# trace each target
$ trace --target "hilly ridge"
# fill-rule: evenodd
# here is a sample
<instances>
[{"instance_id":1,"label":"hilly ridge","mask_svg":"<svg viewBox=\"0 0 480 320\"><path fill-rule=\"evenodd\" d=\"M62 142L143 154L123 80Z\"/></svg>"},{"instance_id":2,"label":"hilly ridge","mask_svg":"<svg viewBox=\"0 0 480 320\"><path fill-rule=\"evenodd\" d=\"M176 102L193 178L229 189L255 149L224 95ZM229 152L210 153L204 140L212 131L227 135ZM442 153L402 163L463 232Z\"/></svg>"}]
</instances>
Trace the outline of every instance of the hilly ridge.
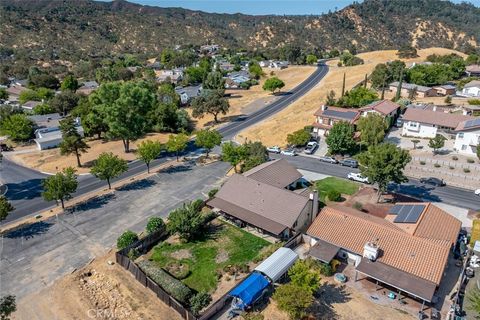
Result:
<instances>
[{"instance_id":1,"label":"hilly ridge","mask_svg":"<svg viewBox=\"0 0 480 320\"><path fill-rule=\"evenodd\" d=\"M275 49L287 45L294 45L303 48L322 50L355 48L358 52L382 49L394 49L406 44L421 48L439 46L467 51L473 51L480 41L480 9L468 4L456 4L439 0L367 0L361 3L355 3L341 10L319 16L252 16L240 14L215 14L176 8L163 8L138 5L121 0L112 2L99 2L88 0L0 0L0 47L26 49L32 52L53 52L70 56L103 56L112 53L156 53L163 48L178 45L200 45L210 42L231 48L253 50Z\"/></svg>"}]
</instances>

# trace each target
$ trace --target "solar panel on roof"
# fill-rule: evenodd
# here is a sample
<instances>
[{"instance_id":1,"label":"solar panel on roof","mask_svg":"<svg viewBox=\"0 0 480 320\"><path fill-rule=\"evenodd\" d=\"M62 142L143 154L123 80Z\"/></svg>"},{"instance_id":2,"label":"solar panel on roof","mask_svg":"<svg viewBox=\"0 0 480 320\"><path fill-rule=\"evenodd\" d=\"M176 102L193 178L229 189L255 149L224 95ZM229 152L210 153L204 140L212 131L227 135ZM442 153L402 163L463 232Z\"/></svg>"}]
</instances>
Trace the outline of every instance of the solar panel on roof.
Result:
<instances>
[{"instance_id":1,"label":"solar panel on roof","mask_svg":"<svg viewBox=\"0 0 480 320\"><path fill-rule=\"evenodd\" d=\"M400 212L404 205L396 205L392 207L389 212L391 214L398 214Z\"/></svg>"},{"instance_id":2,"label":"solar panel on roof","mask_svg":"<svg viewBox=\"0 0 480 320\"><path fill-rule=\"evenodd\" d=\"M478 119L469 120L465 122L465 124L464 128L474 127L475 126L480 126L480 118L476 118Z\"/></svg>"},{"instance_id":3,"label":"solar panel on roof","mask_svg":"<svg viewBox=\"0 0 480 320\"><path fill-rule=\"evenodd\" d=\"M328 109L323 112L324 115L329 116L341 118L348 119L350 120L355 118L357 116L357 112L348 111L344 112L339 111L335 110L330 110Z\"/></svg>"},{"instance_id":4,"label":"solar panel on roof","mask_svg":"<svg viewBox=\"0 0 480 320\"><path fill-rule=\"evenodd\" d=\"M397 216L394 221L396 223L416 223L418 220L425 207L425 205L403 205L398 209L397 210Z\"/></svg>"}]
</instances>

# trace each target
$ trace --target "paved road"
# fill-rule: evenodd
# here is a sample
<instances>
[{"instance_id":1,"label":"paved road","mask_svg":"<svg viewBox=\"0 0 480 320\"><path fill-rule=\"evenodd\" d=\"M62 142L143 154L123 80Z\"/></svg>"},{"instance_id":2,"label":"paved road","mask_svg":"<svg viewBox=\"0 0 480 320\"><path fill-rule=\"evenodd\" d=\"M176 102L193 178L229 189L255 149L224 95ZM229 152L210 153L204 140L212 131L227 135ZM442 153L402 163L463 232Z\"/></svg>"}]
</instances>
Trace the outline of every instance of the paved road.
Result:
<instances>
[{"instance_id":1,"label":"paved road","mask_svg":"<svg viewBox=\"0 0 480 320\"><path fill-rule=\"evenodd\" d=\"M480 210L480 197L474 195L473 191L469 190L446 186L446 187L435 188L421 184L417 179L411 179L407 182L400 185L391 184L389 189L398 193L410 196L420 200L432 202L442 202L464 208L475 210ZM323 174L345 178L349 172L358 172L359 170L334 164L324 163L314 158L300 156L292 157L271 154L271 159L284 158L300 169L306 170Z\"/></svg>"},{"instance_id":2,"label":"paved road","mask_svg":"<svg viewBox=\"0 0 480 320\"><path fill-rule=\"evenodd\" d=\"M16 209L1 224L6 224L25 217L30 216L55 206L55 202L45 202L41 196L41 182L47 175L38 172L18 165L4 158L2 171L0 171L0 180L7 185L8 189L6 195ZM253 113L240 118L226 125L219 129L226 140L231 138L244 129L265 119L284 108L301 97L316 85L328 73L328 66L320 64L316 70L303 82L293 89L262 109ZM74 197L105 187L105 182L101 181L90 175L79 176L79 187ZM137 175L145 170L145 166L142 162L136 161L129 162L129 171L113 181L113 182L131 177ZM157 166L172 159L165 156L156 160L152 163L152 167ZM190 144L188 152L195 152L194 144Z\"/></svg>"}]
</instances>

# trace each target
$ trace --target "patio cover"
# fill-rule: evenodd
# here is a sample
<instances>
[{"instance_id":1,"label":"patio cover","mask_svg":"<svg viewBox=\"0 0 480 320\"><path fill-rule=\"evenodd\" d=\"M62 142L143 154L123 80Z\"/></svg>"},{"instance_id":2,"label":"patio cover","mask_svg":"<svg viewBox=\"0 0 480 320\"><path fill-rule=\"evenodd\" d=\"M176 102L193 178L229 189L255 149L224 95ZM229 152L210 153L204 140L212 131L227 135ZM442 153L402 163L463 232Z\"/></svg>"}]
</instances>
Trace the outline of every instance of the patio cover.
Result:
<instances>
[{"instance_id":1,"label":"patio cover","mask_svg":"<svg viewBox=\"0 0 480 320\"><path fill-rule=\"evenodd\" d=\"M430 281L418 277L400 270L377 261L373 262L367 259L362 258L360 263L356 268L356 270L374 279L391 286L427 302L431 302L433 298L436 288L436 284Z\"/></svg>"},{"instance_id":2,"label":"patio cover","mask_svg":"<svg viewBox=\"0 0 480 320\"><path fill-rule=\"evenodd\" d=\"M340 249L339 247L322 240L318 240L315 244L309 251L309 255L325 263L330 263L331 261L336 255Z\"/></svg>"},{"instance_id":3,"label":"patio cover","mask_svg":"<svg viewBox=\"0 0 480 320\"><path fill-rule=\"evenodd\" d=\"M255 269L255 271L259 271L268 277L274 282L281 278L295 262L298 258L298 254L291 249L282 247L277 250L270 256L259 265Z\"/></svg>"},{"instance_id":4,"label":"patio cover","mask_svg":"<svg viewBox=\"0 0 480 320\"><path fill-rule=\"evenodd\" d=\"M250 305L256 301L261 295L263 291L269 284L268 280L260 273L254 272L244 280L229 293L230 296L239 298L243 303L240 307L244 308Z\"/></svg>"}]
</instances>

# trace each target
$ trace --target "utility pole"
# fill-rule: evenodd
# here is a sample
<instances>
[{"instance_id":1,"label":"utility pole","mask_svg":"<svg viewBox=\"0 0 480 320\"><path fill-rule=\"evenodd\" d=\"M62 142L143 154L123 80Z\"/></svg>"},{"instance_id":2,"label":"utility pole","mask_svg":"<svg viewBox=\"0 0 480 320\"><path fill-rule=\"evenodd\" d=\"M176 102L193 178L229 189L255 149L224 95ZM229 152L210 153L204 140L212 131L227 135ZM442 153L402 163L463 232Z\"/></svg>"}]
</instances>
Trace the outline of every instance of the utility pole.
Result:
<instances>
[{"instance_id":1,"label":"utility pole","mask_svg":"<svg viewBox=\"0 0 480 320\"><path fill-rule=\"evenodd\" d=\"M346 73L344 73L343 78L343 82L342 86L341 97L343 97L345 93L346 77Z\"/></svg>"}]
</instances>

